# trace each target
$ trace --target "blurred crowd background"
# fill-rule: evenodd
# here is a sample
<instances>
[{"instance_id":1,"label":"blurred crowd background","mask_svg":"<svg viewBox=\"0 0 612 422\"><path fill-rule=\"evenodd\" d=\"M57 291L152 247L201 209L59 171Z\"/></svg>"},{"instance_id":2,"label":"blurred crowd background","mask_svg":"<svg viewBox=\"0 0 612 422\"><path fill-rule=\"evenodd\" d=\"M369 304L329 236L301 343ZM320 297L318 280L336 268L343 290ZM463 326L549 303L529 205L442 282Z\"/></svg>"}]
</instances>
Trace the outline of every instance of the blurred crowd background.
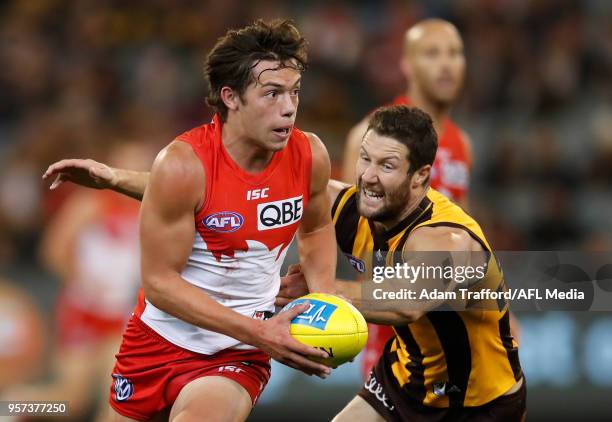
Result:
<instances>
[{"instance_id":1,"label":"blurred crowd background","mask_svg":"<svg viewBox=\"0 0 612 422\"><path fill-rule=\"evenodd\" d=\"M40 240L48 223L74 189L67 186L51 193L40 178L49 163L68 156L107 160L116 145L125 141L142 143L142 153L151 163L155 152L183 131L208 121L212 114L203 101L206 93L202 70L205 54L228 28L237 28L258 18L291 17L310 42L310 66L304 77L297 127L317 133L328 147L336 169L340 167L346 132L366 113L406 89L398 65L404 32L411 24L426 17L441 17L455 23L464 37L467 62L466 88L453 111L453 119L471 135L475 153L470 198L472 213L480 222L496 250L612 250L612 52L612 4L607 0L562 0L296 1L54 0L1 1L0 5L0 274L26 289L46 316L55 293L58 277L40 260ZM0 342L0 356L9 355L12 343ZM0 322L0 336L17 330ZM612 345L604 355L612 368Z\"/></svg>"}]
</instances>

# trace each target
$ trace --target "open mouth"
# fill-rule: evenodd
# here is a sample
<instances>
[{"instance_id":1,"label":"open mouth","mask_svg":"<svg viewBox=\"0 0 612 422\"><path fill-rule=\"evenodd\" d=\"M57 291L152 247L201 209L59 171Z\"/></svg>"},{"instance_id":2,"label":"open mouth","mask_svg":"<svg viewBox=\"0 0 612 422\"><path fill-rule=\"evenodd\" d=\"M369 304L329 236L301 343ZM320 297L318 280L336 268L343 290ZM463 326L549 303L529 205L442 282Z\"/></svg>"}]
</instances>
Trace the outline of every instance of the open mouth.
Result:
<instances>
[{"instance_id":1,"label":"open mouth","mask_svg":"<svg viewBox=\"0 0 612 422\"><path fill-rule=\"evenodd\" d=\"M279 128L272 130L276 133L280 135L286 136L290 133L291 129L291 127L286 127L284 128Z\"/></svg>"},{"instance_id":2,"label":"open mouth","mask_svg":"<svg viewBox=\"0 0 612 422\"><path fill-rule=\"evenodd\" d=\"M363 188L362 191L365 197L375 200L382 200L382 199L384 196L384 194L373 191Z\"/></svg>"}]
</instances>

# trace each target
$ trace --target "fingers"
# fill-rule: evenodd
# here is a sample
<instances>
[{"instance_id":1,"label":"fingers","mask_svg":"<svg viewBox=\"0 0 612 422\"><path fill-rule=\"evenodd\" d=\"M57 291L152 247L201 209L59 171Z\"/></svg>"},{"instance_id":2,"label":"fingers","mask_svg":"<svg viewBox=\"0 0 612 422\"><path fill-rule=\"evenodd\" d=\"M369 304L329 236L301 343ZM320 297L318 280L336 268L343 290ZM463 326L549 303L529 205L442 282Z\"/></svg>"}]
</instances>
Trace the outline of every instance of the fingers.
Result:
<instances>
[{"instance_id":1,"label":"fingers","mask_svg":"<svg viewBox=\"0 0 612 422\"><path fill-rule=\"evenodd\" d=\"M315 375L323 379L325 379L331 372L331 368L310 360L296 353L291 353L284 358L279 361L284 364L293 368L301 371L309 375Z\"/></svg>"},{"instance_id":2,"label":"fingers","mask_svg":"<svg viewBox=\"0 0 612 422\"><path fill-rule=\"evenodd\" d=\"M281 284L278 295L281 296L295 298L293 299L300 297L309 293L307 284L304 279L302 274L291 274L281 278Z\"/></svg>"},{"instance_id":3,"label":"fingers","mask_svg":"<svg viewBox=\"0 0 612 422\"><path fill-rule=\"evenodd\" d=\"M288 267L287 276L289 275L296 274L301 272L301 264L297 263L299 264L292 264Z\"/></svg>"},{"instance_id":4,"label":"fingers","mask_svg":"<svg viewBox=\"0 0 612 422\"><path fill-rule=\"evenodd\" d=\"M310 373L318 376L322 378L326 378L331 372L331 368L319 363L313 361L308 359L301 355L296 353L289 354L289 359L299 366L296 368L306 373Z\"/></svg>"},{"instance_id":5,"label":"fingers","mask_svg":"<svg viewBox=\"0 0 612 422\"><path fill-rule=\"evenodd\" d=\"M281 293L284 289L285 291L289 286L290 284L288 275L283 277L281 277L280 289L279 290Z\"/></svg>"},{"instance_id":6,"label":"fingers","mask_svg":"<svg viewBox=\"0 0 612 422\"><path fill-rule=\"evenodd\" d=\"M329 357L328 353L322 350L303 344L292 338L293 341L286 346L293 351L303 356L307 356L324 359Z\"/></svg>"},{"instance_id":7,"label":"fingers","mask_svg":"<svg viewBox=\"0 0 612 422\"><path fill-rule=\"evenodd\" d=\"M283 297L281 296L277 296L275 300L275 305L280 307L284 307L285 306L293 300L292 298Z\"/></svg>"},{"instance_id":8,"label":"fingers","mask_svg":"<svg viewBox=\"0 0 612 422\"><path fill-rule=\"evenodd\" d=\"M60 172L50 186L49 189L52 190L56 189L59 185L60 186L63 182L62 174Z\"/></svg>"},{"instance_id":9,"label":"fingers","mask_svg":"<svg viewBox=\"0 0 612 422\"><path fill-rule=\"evenodd\" d=\"M310 305L308 301L305 301L305 302L297 305L293 307L285 312L279 314L279 317L287 320L290 321L302 313L306 312L309 308Z\"/></svg>"},{"instance_id":10,"label":"fingers","mask_svg":"<svg viewBox=\"0 0 612 422\"><path fill-rule=\"evenodd\" d=\"M68 168L74 167L77 168L84 168L87 166L83 164L88 160L74 159L65 159L54 163L50 165L43 175L43 179L46 179L53 175L54 175Z\"/></svg>"}]
</instances>

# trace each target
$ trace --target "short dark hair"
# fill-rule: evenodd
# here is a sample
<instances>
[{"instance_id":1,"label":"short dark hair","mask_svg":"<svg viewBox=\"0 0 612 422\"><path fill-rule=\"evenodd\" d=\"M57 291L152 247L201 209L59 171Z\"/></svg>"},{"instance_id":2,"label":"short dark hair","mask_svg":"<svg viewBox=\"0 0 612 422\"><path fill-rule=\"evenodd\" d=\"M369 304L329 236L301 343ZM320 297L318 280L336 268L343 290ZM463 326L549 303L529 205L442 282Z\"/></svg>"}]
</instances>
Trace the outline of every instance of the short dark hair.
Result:
<instances>
[{"instance_id":1,"label":"short dark hair","mask_svg":"<svg viewBox=\"0 0 612 422\"><path fill-rule=\"evenodd\" d=\"M374 112L369 121L367 132L373 130L379 135L392 138L403 144L408 148L409 174L412 173L425 165L432 165L434 161L438 145L437 135L433 126L433 122L431 118L428 114L417 108L400 105L380 107Z\"/></svg>"},{"instance_id":2,"label":"short dark hair","mask_svg":"<svg viewBox=\"0 0 612 422\"><path fill-rule=\"evenodd\" d=\"M280 61L283 66L287 61L294 60L297 70L301 71L305 70L307 63L306 42L297 29L290 20L275 20L268 23L262 20L258 20L252 24L238 30L230 30L223 37L219 38L216 44L207 56L205 66L205 77L209 87L209 91L206 101L220 116L222 120L226 120L228 111L220 96L221 89L226 86L232 88L241 96L253 79L251 72L252 68L260 61L265 60Z\"/></svg>"}]
</instances>

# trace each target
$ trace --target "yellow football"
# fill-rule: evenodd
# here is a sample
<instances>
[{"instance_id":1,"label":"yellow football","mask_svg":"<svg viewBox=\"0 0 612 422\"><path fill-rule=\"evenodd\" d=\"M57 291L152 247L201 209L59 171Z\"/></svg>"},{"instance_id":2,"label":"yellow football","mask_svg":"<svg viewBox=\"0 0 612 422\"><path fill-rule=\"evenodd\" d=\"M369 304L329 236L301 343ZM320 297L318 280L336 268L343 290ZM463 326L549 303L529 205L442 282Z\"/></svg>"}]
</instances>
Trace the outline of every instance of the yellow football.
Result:
<instances>
[{"instance_id":1,"label":"yellow football","mask_svg":"<svg viewBox=\"0 0 612 422\"><path fill-rule=\"evenodd\" d=\"M304 344L326 351L330 357L318 361L334 368L353 359L361 350L366 343L368 335L367 323L361 313L350 303L334 295L319 293L312 293L297 299L286 305L283 312L306 301L310 304L309 309L296 317L291 321L290 332L295 339Z\"/></svg>"}]
</instances>

